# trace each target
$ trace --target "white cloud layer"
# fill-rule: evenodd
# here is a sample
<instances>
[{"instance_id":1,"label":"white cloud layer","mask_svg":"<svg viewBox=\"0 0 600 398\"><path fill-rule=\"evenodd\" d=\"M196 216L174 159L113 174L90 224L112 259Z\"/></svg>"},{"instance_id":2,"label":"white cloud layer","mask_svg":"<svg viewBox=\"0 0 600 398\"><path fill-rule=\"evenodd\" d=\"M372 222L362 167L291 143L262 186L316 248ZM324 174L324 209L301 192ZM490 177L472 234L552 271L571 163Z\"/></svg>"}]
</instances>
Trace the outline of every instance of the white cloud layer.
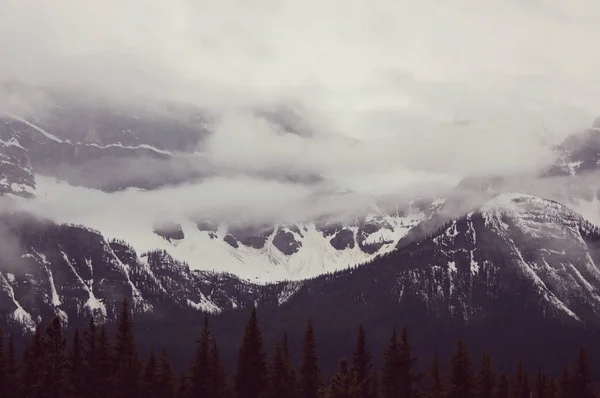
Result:
<instances>
[{"instance_id":1,"label":"white cloud layer","mask_svg":"<svg viewBox=\"0 0 600 398\"><path fill-rule=\"evenodd\" d=\"M588 0L572 3L555 0L461 0L446 2L431 0L392 1L342 0L315 1L233 0L143 0L91 2L76 0L5 0L0 3L0 78L17 78L27 82L104 92L116 97L143 97L181 100L212 108L225 109L208 146L208 156L222 166L264 170L280 167L319 172L345 186L367 194L406 188L406 184L449 183L466 175L530 171L545 163L550 155L540 137L561 135L589 126L600 106L600 54L595 50L600 31L600 3ZM238 110L243 107L282 103L300 103L320 131L334 132L358 139L359 143L324 134L311 141L277 134L270 127Z\"/></svg>"}]
</instances>

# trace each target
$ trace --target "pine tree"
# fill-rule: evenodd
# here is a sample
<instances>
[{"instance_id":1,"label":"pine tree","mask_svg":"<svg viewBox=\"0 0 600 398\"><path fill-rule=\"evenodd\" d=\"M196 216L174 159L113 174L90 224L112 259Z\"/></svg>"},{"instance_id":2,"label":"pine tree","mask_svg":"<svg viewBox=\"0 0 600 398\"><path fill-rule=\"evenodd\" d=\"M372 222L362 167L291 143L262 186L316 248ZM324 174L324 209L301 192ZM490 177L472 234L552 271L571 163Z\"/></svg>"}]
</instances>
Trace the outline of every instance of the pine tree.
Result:
<instances>
[{"instance_id":1,"label":"pine tree","mask_svg":"<svg viewBox=\"0 0 600 398\"><path fill-rule=\"evenodd\" d=\"M115 342L114 358L115 374L115 383L114 388L116 398L137 398L139 389L139 385L140 363L135 343L134 337L133 326L128 301L124 299L121 311L117 320L117 330Z\"/></svg>"},{"instance_id":2,"label":"pine tree","mask_svg":"<svg viewBox=\"0 0 600 398\"><path fill-rule=\"evenodd\" d=\"M82 396L83 392L84 381L83 362L81 348L81 341L79 337L79 333L76 328L73 338L71 351L69 355L69 376L70 382L72 389L73 394L77 397Z\"/></svg>"},{"instance_id":3,"label":"pine tree","mask_svg":"<svg viewBox=\"0 0 600 398\"><path fill-rule=\"evenodd\" d=\"M559 383L558 392L558 396L561 398L572 398L572 382L570 373L567 365L565 365L561 379Z\"/></svg>"},{"instance_id":4,"label":"pine tree","mask_svg":"<svg viewBox=\"0 0 600 398\"><path fill-rule=\"evenodd\" d=\"M319 368L316 344L316 339L312 322L309 317L305 332L303 346L303 354L300 372L300 382L299 380L300 394L301 398L316 398L319 390L322 386L320 368Z\"/></svg>"},{"instance_id":5,"label":"pine tree","mask_svg":"<svg viewBox=\"0 0 600 398\"><path fill-rule=\"evenodd\" d=\"M494 392L495 376L492 369L491 359L488 354L483 354L481 360L480 368L478 373L476 387L475 396L478 398L492 398Z\"/></svg>"},{"instance_id":6,"label":"pine tree","mask_svg":"<svg viewBox=\"0 0 600 398\"><path fill-rule=\"evenodd\" d=\"M236 369L235 382L235 389L237 394L237 398L258 398L265 392L267 371L266 356L264 349L262 335L258 322L255 308L253 307L250 318L246 326L242 344L239 350Z\"/></svg>"},{"instance_id":7,"label":"pine tree","mask_svg":"<svg viewBox=\"0 0 600 398\"><path fill-rule=\"evenodd\" d=\"M579 398L591 398L595 396L591 387L591 373L589 361L585 350L581 348L578 354L572 379L572 394Z\"/></svg>"},{"instance_id":8,"label":"pine tree","mask_svg":"<svg viewBox=\"0 0 600 398\"><path fill-rule=\"evenodd\" d=\"M296 396L295 379L291 365L286 357L285 351L281 344L277 343L276 346L273 358L270 364L269 371L269 376L267 392L266 396L269 398L292 398Z\"/></svg>"},{"instance_id":9,"label":"pine tree","mask_svg":"<svg viewBox=\"0 0 600 398\"><path fill-rule=\"evenodd\" d=\"M6 356L6 369L7 381L6 398L16 398L20 396L19 391L18 368L16 357L14 341L14 336L11 334L9 337L9 341Z\"/></svg>"},{"instance_id":10,"label":"pine tree","mask_svg":"<svg viewBox=\"0 0 600 398\"><path fill-rule=\"evenodd\" d=\"M288 384L286 393L288 397L292 397L294 398L299 396L298 388L298 384L296 375L296 371L292 363L289 348L288 335L286 331L284 333L281 346L282 350L284 365L283 367L286 369L285 377Z\"/></svg>"},{"instance_id":11,"label":"pine tree","mask_svg":"<svg viewBox=\"0 0 600 398\"><path fill-rule=\"evenodd\" d=\"M38 398L45 397L44 384L43 375L44 377L44 365L47 360L45 339L42 335L40 324L38 325L31 340L25 350L22 362L22 370L20 390L24 397L33 398Z\"/></svg>"},{"instance_id":12,"label":"pine tree","mask_svg":"<svg viewBox=\"0 0 600 398\"><path fill-rule=\"evenodd\" d=\"M96 393L92 396L101 397L112 396L115 386L114 361L113 348L110 341L105 325L101 325L98 330L97 351L97 370L98 384L96 388Z\"/></svg>"},{"instance_id":13,"label":"pine tree","mask_svg":"<svg viewBox=\"0 0 600 398\"><path fill-rule=\"evenodd\" d=\"M473 385L473 380L471 362L466 344L460 339L457 346L457 351L452 357L451 364L450 385L449 398L470 398L472 393Z\"/></svg>"},{"instance_id":14,"label":"pine tree","mask_svg":"<svg viewBox=\"0 0 600 398\"><path fill-rule=\"evenodd\" d=\"M47 338L44 342L45 347L44 349L47 355L43 370L43 388L47 397L52 398L61 398L68 394L70 389L69 376L69 361L67 351L67 338L64 336L60 319L57 315L46 329L46 334Z\"/></svg>"},{"instance_id":15,"label":"pine tree","mask_svg":"<svg viewBox=\"0 0 600 398\"><path fill-rule=\"evenodd\" d=\"M521 360L517 361L515 377L513 392L513 398L523 398L527 390L526 385L525 375L525 371Z\"/></svg>"},{"instance_id":16,"label":"pine tree","mask_svg":"<svg viewBox=\"0 0 600 398\"><path fill-rule=\"evenodd\" d=\"M143 373L140 385L140 396L144 398L158 398L157 378L158 374L158 369L155 354L153 349L151 349L149 355L148 359L145 364Z\"/></svg>"},{"instance_id":17,"label":"pine tree","mask_svg":"<svg viewBox=\"0 0 600 398\"><path fill-rule=\"evenodd\" d=\"M209 365L210 375L210 385L208 397L217 398L224 398L228 395L226 375L224 367L221 361L218 346L216 340L213 339L212 346L210 352L210 361Z\"/></svg>"},{"instance_id":18,"label":"pine tree","mask_svg":"<svg viewBox=\"0 0 600 398\"><path fill-rule=\"evenodd\" d=\"M403 328L399 345L399 370L398 374L400 386L400 398L414 398L417 394L416 385L423 375L414 371L417 363L417 358L412 356L412 350L408 338L407 328Z\"/></svg>"},{"instance_id":19,"label":"pine tree","mask_svg":"<svg viewBox=\"0 0 600 398\"><path fill-rule=\"evenodd\" d=\"M361 384L365 383L360 381L359 382L357 372L350 369L347 360L343 359L340 363L338 371L332 376L329 387L326 391L325 394L327 398L361 398L363 391Z\"/></svg>"},{"instance_id":20,"label":"pine tree","mask_svg":"<svg viewBox=\"0 0 600 398\"><path fill-rule=\"evenodd\" d=\"M495 397L498 398L509 398L509 385L507 375L504 373L502 373L499 378L498 384L497 384Z\"/></svg>"},{"instance_id":21,"label":"pine tree","mask_svg":"<svg viewBox=\"0 0 600 398\"><path fill-rule=\"evenodd\" d=\"M428 370L428 375L430 379L429 386L427 390L426 397L429 398L441 398L444 396L444 392L442 379L442 375L441 371L440 366L439 356L435 353L433 361Z\"/></svg>"},{"instance_id":22,"label":"pine tree","mask_svg":"<svg viewBox=\"0 0 600 398\"><path fill-rule=\"evenodd\" d=\"M191 376L191 389L193 397L204 397L209 396L210 384L209 353L210 335L208 320L208 315L205 315L203 329L200 336L197 340L196 352L194 361L192 365Z\"/></svg>"},{"instance_id":23,"label":"pine tree","mask_svg":"<svg viewBox=\"0 0 600 398\"><path fill-rule=\"evenodd\" d=\"M352 370L355 372L361 387L361 398L373 398L373 394L372 387L373 387L372 378L373 367L371 354L368 349L366 340L365 331L362 323L360 323L358 329L355 349L352 360Z\"/></svg>"},{"instance_id":24,"label":"pine tree","mask_svg":"<svg viewBox=\"0 0 600 398\"><path fill-rule=\"evenodd\" d=\"M384 365L382 375L382 388L383 398L396 398L400 396L401 387L400 387L398 375L399 371L399 360L400 362L399 343L397 337L396 328L394 328L391 337L384 354Z\"/></svg>"},{"instance_id":25,"label":"pine tree","mask_svg":"<svg viewBox=\"0 0 600 398\"><path fill-rule=\"evenodd\" d=\"M98 365L98 332L94 317L90 317L87 330L84 330L82 346L82 355L83 377L85 381L82 389L84 396L92 398L99 397L99 393L100 381Z\"/></svg>"},{"instance_id":26,"label":"pine tree","mask_svg":"<svg viewBox=\"0 0 600 398\"><path fill-rule=\"evenodd\" d=\"M159 364L158 379L158 389L157 398L175 398L175 387L174 376L168 356L166 351L162 353Z\"/></svg>"}]
</instances>

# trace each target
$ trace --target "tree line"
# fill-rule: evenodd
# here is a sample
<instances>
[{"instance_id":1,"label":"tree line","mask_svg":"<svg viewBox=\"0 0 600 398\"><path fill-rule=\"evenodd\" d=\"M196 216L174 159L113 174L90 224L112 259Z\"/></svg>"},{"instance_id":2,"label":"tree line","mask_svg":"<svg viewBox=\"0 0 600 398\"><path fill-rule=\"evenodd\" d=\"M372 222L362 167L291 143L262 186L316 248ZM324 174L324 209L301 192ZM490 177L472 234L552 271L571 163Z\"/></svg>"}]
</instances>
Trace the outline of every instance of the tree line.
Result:
<instances>
[{"instance_id":1,"label":"tree line","mask_svg":"<svg viewBox=\"0 0 600 398\"><path fill-rule=\"evenodd\" d=\"M365 331L362 324L358 326L354 351L348 358L339 360L339 369L328 378L320 371L316 337L312 322L307 320L299 369L294 367L289 352L287 334L276 344L271 355L267 355L257 317L256 308L252 310L240 345L234 375L228 375L221 361L216 337L211 334L207 316L197 341L195 357L190 367L179 375L174 374L166 351L157 355L152 349L143 360L137 351L129 303L124 300L114 337L110 337L105 326L91 318L85 331L81 335L76 329L69 345L59 316L44 328L38 326L26 344L21 359L17 359L12 335L7 338L0 332L0 398L279 398L587 398L598 397L592 387L591 367L585 351L581 348L572 366L565 366L561 377L555 380L541 372L530 375L521 361L517 361L513 374L496 373L490 355L484 354L477 360L473 360L465 343L460 339L447 366L443 367L437 354L428 366L422 367L412 352L406 327L398 334L394 328L385 349L382 368L377 370L369 350Z\"/></svg>"}]
</instances>

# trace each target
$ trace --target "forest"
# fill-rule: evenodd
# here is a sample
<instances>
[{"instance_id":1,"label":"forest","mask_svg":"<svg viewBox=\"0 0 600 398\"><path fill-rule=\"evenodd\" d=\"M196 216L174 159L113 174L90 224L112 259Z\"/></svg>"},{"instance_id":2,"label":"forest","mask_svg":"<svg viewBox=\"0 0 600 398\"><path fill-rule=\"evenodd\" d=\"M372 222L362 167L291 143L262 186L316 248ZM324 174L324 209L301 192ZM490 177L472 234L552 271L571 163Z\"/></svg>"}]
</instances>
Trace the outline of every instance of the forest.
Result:
<instances>
[{"instance_id":1,"label":"forest","mask_svg":"<svg viewBox=\"0 0 600 398\"><path fill-rule=\"evenodd\" d=\"M530 374L524 363L517 358L512 374L496 372L490 355L482 354L480 358L471 358L467 345L461 339L457 342L452 356L443 362L437 355L423 362L413 354L407 329L391 330L381 366L377 368L370 351L367 336L362 324L357 324L355 348L346 358L340 358L338 370L331 374L324 374L320 369L317 337L312 321L308 319L305 327L299 368L293 366L286 332L272 350L265 347L256 309L252 309L241 339L234 373L228 375L219 355L218 336L212 336L207 316L197 338L194 359L187 369L178 374L173 370L167 352L150 351L143 357L137 350L131 310L125 299L117 321L116 331L112 337L104 326L91 317L85 331L74 330L72 338L68 339L58 316L46 326L39 325L26 343L21 355L17 355L13 336L0 332L0 398L226 398L533 398L583 398L600 397L594 390L593 372L586 351L581 349L573 355L573 362L565 365L560 378L548 377L542 369Z\"/></svg>"}]
</instances>

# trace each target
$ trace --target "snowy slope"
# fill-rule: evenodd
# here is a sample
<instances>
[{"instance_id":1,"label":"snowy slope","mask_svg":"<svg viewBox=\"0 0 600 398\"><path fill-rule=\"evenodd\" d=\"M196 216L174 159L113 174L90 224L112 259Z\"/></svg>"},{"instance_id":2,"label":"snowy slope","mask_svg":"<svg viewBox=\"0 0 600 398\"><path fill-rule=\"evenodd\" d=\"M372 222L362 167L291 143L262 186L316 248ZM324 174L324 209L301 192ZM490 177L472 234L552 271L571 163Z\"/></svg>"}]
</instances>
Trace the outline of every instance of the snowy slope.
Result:
<instances>
[{"instance_id":1,"label":"snowy slope","mask_svg":"<svg viewBox=\"0 0 600 398\"><path fill-rule=\"evenodd\" d=\"M243 244L241 239L232 246L225 238L235 233L222 224L214 231L200 229L198 224L174 210L169 216L170 221L181 227L184 239L166 239L155 232L156 210L139 205L130 195L145 195L142 191L132 191L110 194L96 190L73 186L55 179L37 175L35 199L20 201L20 208L35 214L52 217L56 222L68 222L87 226L98 230L108 239L119 239L128 242L140 253L157 249L164 249L177 260L187 262L192 269L228 272L258 283L286 280L299 280L342 269L368 261L377 255L393 250L397 241L422 220L430 215L418 209L403 215L375 214L366 217L362 222L342 223L332 229L318 226L313 223L300 224L293 226L274 225L262 245ZM298 248L295 253L286 254L273 242L279 232L285 232ZM348 242L342 240L334 246L331 240L339 236L347 238ZM70 200L67 212L63 204ZM439 206L442 202L438 200L432 206Z\"/></svg>"}]
</instances>

